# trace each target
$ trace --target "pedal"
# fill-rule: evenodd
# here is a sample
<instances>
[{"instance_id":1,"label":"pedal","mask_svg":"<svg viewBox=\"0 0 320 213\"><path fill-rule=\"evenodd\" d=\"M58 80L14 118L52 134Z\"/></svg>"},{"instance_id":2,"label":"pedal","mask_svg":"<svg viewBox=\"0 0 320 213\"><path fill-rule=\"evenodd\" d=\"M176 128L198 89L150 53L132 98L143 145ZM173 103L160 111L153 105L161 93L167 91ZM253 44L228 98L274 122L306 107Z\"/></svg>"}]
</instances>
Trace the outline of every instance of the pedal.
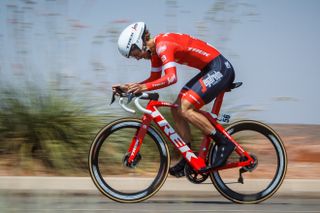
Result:
<instances>
[{"instance_id":1,"label":"pedal","mask_svg":"<svg viewBox=\"0 0 320 213\"><path fill-rule=\"evenodd\" d=\"M228 114L223 113L219 115L217 119L217 120L221 122L228 123L230 122L231 116Z\"/></svg>"},{"instance_id":2,"label":"pedal","mask_svg":"<svg viewBox=\"0 0 320 213\"><path fill-rule=\"evenodd\" d=\"M201 168L199 171L199 173L204 174L209 172L213 169L217 168L219 167L210 166L206 166L208 167Z\"/></svg>"}]
</instances>

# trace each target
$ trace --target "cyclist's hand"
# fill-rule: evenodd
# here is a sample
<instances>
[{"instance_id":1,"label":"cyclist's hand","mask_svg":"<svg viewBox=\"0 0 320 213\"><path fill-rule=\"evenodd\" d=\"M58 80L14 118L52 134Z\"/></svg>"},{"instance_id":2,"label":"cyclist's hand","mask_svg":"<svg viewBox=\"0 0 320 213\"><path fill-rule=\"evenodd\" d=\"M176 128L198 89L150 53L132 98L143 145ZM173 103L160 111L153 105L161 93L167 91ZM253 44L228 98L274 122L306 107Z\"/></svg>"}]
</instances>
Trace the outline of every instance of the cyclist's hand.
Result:
<instances>
[{"instance_id":1,"label":"cyclist's hand","mask_svg":"<svg viewBox=\"0 0 320 213\"><path fill-rule=\"evenodd\" d=\"M144 84L132 83L134 84L129 84L128 92L130 93L131 92L135 94L138 93L140 93L147 90L146 85Z\"/></svg>"},{"instance_id":2,"label":"cyclist's hand","mask_svg":"<svg viewBox=\"0 0 320 213\"><path fill-rule=\"evenodd\" d=\"M118 95L120 94L118 93L126 93L128 90L130 84L123 84L125 85L115 84L117 85L112 85L112 92Z\"/></svg>"}]
</instances>

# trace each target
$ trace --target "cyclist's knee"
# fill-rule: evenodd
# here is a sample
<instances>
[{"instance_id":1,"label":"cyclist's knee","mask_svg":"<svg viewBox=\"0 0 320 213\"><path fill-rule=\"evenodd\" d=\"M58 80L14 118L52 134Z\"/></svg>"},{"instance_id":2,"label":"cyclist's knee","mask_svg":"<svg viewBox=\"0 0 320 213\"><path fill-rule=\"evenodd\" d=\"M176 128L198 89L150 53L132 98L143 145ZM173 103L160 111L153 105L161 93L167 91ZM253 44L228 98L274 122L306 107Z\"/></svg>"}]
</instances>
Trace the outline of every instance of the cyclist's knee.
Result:
<instances>
[{"instance_id":1,"label":"cyclist's knee","mask_svg":"<svg viewBox=\"0 0 320 213\"><path fill-rule=\"evenodd\" d=\"M179 107L175 108L171 108L171 112L174 118L181 117L181 111Z\"/></svg>"},{"instance_id":2,"label":"cyclist's knee","mask_svg":"<svg viewBox=\"0 0 320 213\"><path fill-rule=\"evenodd\" d=\"M173 116L177 115L175 116L180 116L181 114L181 106L180 108L181 104L181 103L179 99L178 99L173 103L179 106L177 107L173 107L169 109L171 109L171 113L173 114Z\"/></svg>"},{"instance_id":3,"label":"cyclist's knee","mask_svg":"<svg viewBox=\"0 0 320 213\"><path fill-rule=\"evenodd\" d=\"M187 119L191 117L194 112L195 107L188 101L183 99L182 98L180 108L180 112L183 117Z\"/></svg>"}]
</instances>

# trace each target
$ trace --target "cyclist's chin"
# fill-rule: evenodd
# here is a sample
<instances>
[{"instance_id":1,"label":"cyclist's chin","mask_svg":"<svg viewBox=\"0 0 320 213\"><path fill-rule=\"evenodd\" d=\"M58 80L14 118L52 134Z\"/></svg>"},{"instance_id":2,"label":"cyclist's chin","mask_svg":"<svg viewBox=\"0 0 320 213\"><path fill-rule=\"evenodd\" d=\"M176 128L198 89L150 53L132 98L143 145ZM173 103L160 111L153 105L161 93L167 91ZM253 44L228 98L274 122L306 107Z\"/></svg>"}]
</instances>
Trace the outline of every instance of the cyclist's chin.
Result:
<instances>
[{"instance_id":1,"label":"cyclist's chin","mask_svg":"<svg viewBox=\"0 0 320 213\"><path fill-rule=\"evenodd\" d=\"M150 53L147 51L145 51L142 56L142 58L147 60L151 59L151 53Z\"/></svg>"},{"instance_id":2,"label":"cyclist's chin","mask_svg":"<svg viewBox=\"0 0 320 213\"><path fill-rule=\"evenodd\" d=\"M151 58L151 54L146 54L143 58L147 60L150 60Z\"/></svg>"}]
</instances>

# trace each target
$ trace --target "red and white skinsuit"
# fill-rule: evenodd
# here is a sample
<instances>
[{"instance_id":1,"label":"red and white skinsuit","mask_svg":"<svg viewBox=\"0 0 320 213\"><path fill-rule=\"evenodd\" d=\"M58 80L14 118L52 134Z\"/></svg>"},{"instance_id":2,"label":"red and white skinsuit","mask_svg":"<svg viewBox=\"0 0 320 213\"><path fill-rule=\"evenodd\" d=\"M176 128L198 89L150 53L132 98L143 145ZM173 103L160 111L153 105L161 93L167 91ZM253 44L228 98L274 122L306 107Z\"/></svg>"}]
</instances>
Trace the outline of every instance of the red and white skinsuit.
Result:
<instances>
[{"instance_id":1,"label":"red and white skinsuit","mask_svg":"<svg viewBox=\"0 0 320 213\"><path fill-rule=\"evenodd\" d=\"M220 55L219 51L209 44L205 42L186 34L172 33L158 34L154 39L157 54L151 56L151 74L149 78L142 82L139 82L146 84L147 89L150 90L160 89L161 88L166 87L177 82L176 63L186 65L201 70L210 62L218 56ZM191 90L189 91L182 90L179 96L187 99L194 104L194 98L198 99L202 106L204 104L200 97ZM161 77L162 73L162 69L165 74ZM187 93L192 93L192 97ZM199 108L200 106L196 107Z\"/></svg>"}]
</instances>

